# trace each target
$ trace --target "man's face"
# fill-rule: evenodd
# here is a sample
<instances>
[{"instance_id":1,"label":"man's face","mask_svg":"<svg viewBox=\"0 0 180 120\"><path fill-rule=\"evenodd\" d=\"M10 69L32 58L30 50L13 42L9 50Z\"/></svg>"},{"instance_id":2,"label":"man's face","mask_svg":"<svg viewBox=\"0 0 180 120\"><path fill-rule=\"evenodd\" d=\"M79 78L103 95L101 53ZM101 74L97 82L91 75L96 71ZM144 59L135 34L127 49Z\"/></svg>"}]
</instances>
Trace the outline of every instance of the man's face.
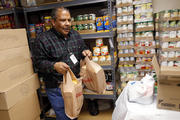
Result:
<instances>
[{"instance_id":1,"label":"man's face","mask_svg":"<svg viewBox=\"0 0 180 120\"><path fill-rule=\"evenodd\" d=\"M65 10L59 9L57 12L56 16L56 20L52 20L52 23L55 29L62 34L63 34L63 36L67 37L68 34L71 28L71 17L69 12Z\"/></svg>"}]
</instances>

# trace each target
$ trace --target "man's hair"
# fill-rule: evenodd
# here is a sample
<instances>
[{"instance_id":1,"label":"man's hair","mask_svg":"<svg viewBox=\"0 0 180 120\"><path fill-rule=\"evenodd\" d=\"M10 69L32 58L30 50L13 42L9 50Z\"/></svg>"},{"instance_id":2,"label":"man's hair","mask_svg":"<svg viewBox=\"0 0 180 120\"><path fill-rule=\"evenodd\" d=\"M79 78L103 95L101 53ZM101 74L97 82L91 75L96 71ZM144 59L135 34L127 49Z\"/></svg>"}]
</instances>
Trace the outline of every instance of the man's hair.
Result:
<instances>
[{"instance_id":1,"label":"man's hair","mask_svg":"<svg viewBox=\"0 0 180 120\"><path fill-rule=\"evenodd\" d=\"M52 19L55 20L56 20L57 16L58 9L59 10L64 10L69 12L69 10L68 9L63 7L58 7L60 8L56 8L52 10L51 15Z\"/></svg>"}]
</instances>

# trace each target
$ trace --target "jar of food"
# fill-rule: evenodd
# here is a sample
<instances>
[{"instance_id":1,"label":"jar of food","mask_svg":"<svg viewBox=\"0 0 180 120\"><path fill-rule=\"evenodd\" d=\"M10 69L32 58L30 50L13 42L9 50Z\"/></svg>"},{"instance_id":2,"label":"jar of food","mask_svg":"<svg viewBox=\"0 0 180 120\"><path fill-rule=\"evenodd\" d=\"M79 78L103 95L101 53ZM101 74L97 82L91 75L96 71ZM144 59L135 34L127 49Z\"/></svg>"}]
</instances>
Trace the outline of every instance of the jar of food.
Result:
<instances>
[{"instance_id":1,"label":"jar of food","mask_svg":"<svg viewBox=\"0 0 180 120\"><path fill-rule=\"evenodd\" d=\"M104 56L99 56L99 61L103 62L106 61L106 57Z\"/></svg>"},{"instance_id":2,"label":"jar of food","mask_svg":"<svg viewBox=\"0 0 180 120\"><path fill-rule=\"evenodd\" d=\"M171 17L173 18L174 17L178 17L178 9L175 9L171 11Z\"/></svg>"},{"instance_id":3,"label":"jar of food","mask_svg":"<svg viewBox=\"0 0 180 120\"><path fill-rule=\"evenodd\" d=\"M170 51L168 54L168 58L174 58L175 56L175 52L174 51Z\"/></svg>"},{"instance_id":4,"label":"jar of food","mask_svg":"<svg viewBox=\"0 0 180 120\"><path fill-rule=\"evenodd\" d=\"M77 18L78 21L82 21L83 19L83 15L78 15Z\"/></svg>"},{"instance_id":5,"label":"jar of food","mask_svg":"<svg viewBox=\"0 0 180 120\"><path fill-rule=\"evenodd\" d=\"M161 66L168 66L168 62L166 61L162 61L161 64Z\"/></svg>"},{"instance_id":6,"label":"jar of food","mask_svg":"<svg viewBox=\"0 0 180 120\"><path fill-rule=\"evenodd\" d=\"M162 44L162 48L168 48L169 47L169 43L167 42L163 42Z\"/></svg>"}]
</instances>

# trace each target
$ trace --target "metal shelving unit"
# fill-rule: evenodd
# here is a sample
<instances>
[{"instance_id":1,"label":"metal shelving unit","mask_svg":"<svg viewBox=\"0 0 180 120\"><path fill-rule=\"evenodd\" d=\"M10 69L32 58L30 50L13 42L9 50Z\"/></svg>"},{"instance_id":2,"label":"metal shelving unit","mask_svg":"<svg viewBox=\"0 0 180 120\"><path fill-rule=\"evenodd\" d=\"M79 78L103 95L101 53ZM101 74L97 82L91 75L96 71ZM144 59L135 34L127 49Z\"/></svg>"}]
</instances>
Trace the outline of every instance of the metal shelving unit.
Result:
<instances>
[{"instance_id":1,"label":"metal shelving unit","mask_svg":"<svg viewBox=\"0 0 180 120\"><path fill-rule=\"evenodd\" d=\"M15 27L18 28L20 27L18 18L17 13L18 13L22 12L22 8L16 7L14 8L9 8L0 10L0 16L6 15L13 14L15 22Z\"/></svg>"},{"instance_id":2,"label":"metal shelving unit","mask_svg":"<svg viewBox=\"0 0 180 120\"><path fill-rule=\"evenodd\" d=\"M84 97L86 98L103 99L112 99L115 103L116 97L117 99L116 90L115 74L116 62L115 64L114 53L115 50L114 45L114 38L116 34L115 33L112 28L112 6L113 0L76 0L72 1L59 3L48 4L40 6L34 7L29 7L23 8L24 12L26 27L28 30L28 16L27 14L31 12L41 11L45 10L49 10L55 8L63 6L64 7L70 7L83 5L90 4L94 4L103 2L104 4L106 1L107 5L108 11L111 19L110 20L111 25L110 26L111 29L110 32L104 32L89 34L81 34L82 39L91 39L102 38L106 38L109 40L110 50L110 55L112 56L111 61L112 65L107 66L103 66L101 67L105 70L109 70L112 71L113 88L113 91L107 91L103 94L85 93L84 92ZM30 36L29 32L27 32L29 40L29 41L33 40L32 41L35 39L31 39ZM42 96L46 96L46 94L44 93L42 93Z\"/></svg>"}]
</instances>

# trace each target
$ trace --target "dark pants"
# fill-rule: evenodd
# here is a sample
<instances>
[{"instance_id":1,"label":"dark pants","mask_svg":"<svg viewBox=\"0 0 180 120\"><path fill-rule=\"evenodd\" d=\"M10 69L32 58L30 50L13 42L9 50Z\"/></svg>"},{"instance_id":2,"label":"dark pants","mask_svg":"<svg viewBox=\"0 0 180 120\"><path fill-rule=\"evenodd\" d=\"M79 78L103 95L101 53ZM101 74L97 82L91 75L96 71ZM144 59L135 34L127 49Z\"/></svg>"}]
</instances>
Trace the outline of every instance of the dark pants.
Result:
<instances>
[{"instance_id":1,"label":"dark pants","mask_svg":"<svg viewBox=\"0 0 180 120\"><path fill-rule=\"evenodd\" d=\"M63 97L62 97L60 88L46 88L46 93L53 109L55 112L56 116L56 120L72 120L66 116L64 108L64 102ZM76 120L78 119L73 119Z\"/></svg>"}]
</instances>

